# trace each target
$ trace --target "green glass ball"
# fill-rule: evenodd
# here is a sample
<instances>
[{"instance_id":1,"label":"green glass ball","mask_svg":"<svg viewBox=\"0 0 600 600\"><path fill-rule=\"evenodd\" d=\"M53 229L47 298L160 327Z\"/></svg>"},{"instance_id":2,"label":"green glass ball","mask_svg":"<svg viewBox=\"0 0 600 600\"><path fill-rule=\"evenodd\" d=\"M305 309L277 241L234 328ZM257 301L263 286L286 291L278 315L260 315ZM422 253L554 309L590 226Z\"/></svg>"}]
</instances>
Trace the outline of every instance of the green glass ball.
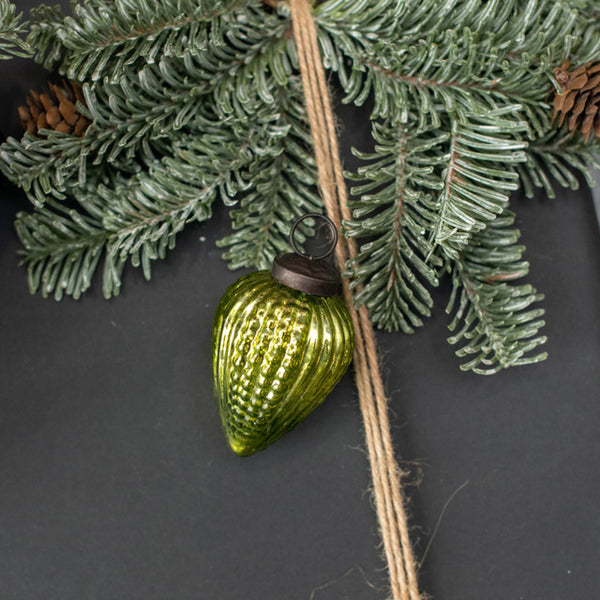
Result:
<instances>
[{"instance_id":1,"label":"green glass ball","mask_svg":"<svg viewBox=\"0 0 600 600\"><path fill-rule=\"evenodd\" d=\"M213 366L214 386L225 436L234 452L244 456L260 451L278 439L319 406L344 374L352 358L354 339L351 317L339 296L318 296L295 290L276 281L268 271L259 271L242 277L228 288L217 308L213 336Z\"/></svg>"}]
</instances>

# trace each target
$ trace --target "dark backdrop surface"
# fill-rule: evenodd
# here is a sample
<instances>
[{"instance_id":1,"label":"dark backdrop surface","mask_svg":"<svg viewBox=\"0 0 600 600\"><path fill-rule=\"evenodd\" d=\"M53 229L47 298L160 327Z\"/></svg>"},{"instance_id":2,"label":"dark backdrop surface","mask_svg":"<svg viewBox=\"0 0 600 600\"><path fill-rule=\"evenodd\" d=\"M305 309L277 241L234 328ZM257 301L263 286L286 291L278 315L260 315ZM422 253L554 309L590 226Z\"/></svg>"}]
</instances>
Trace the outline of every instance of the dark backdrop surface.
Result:
<instances>
[{"instance_id":1,"label":"dark backdrop surface","mask_svg":"<svg viewBox=\"0 0 600 600\"><path fill-rule=\"evenodd\" d=\"M105 302L97 285L79 301L56 301L28 295L25 270L18 267L18 241L11 224L17 211L30 209L22 192L2 180L0 208L0 599L5 600L72 600L95 599L165 600L381 600L386 597L384 568L369 491L370 481L356 394L350 374L308 420L265 452L245 460L234 456L225 445L211 391L210 346L213 310L226 287L240 275L227 270L214 243L230 228L227 214L220 208L211 222L187 228L166 260L155 264L150 284L135 269L127 272L121 297ZM545 294L549 359L542 365L515 369L488 378L460 372L452 348L446 344L448 318L443 311L448 289L440 288L433 316L416 335L379 334L397 456L407 471L413 531L424 591L441 600L591 600L600 590L599 373L600 347L600 237L589 190L561 193L557 199L513 199L531 268L528 280ZM16 108L28 88L43 83L42 70L18 59L0 65L0 130L17 135ZM340 108L347 144L365 145L366 114ZM18 7L26 11L38 2L19 0Z\"/></svg>"}]
</instances>

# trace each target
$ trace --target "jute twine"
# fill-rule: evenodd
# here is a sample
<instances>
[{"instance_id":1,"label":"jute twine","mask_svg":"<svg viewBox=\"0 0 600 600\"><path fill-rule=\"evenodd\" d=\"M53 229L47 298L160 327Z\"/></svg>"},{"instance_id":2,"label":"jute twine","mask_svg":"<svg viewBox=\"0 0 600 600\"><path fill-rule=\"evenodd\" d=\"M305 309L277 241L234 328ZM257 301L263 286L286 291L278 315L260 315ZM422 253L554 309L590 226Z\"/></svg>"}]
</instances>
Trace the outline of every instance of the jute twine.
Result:
<instances>
[{"instance_id":1,"label":"jute twine","mask_svg":"<svg viewBox=\"0 0 600 600\"><path fill-rule=\"evenodd\" d=\"M417 566L410 542L405 504L401 488L401 473L395 460L391 438L386 395L380 371L374 331L365 306L355 310L347 277L343 279L343 297L352 317L355 333L354 366L373 482L375 504L389 572L390 586L393 600L420 600L417 578ZM329 93L318 45L316 29L309 0L289 0L295 40L297 45L307 111L309 118L318 170L318 181L328 215L340 230L342 221L352 218L347 205L347 196ZM348 259L357 256L356 241L342 236L336 248L336 258L342 269Z\"/></svg>"}]
</instances>

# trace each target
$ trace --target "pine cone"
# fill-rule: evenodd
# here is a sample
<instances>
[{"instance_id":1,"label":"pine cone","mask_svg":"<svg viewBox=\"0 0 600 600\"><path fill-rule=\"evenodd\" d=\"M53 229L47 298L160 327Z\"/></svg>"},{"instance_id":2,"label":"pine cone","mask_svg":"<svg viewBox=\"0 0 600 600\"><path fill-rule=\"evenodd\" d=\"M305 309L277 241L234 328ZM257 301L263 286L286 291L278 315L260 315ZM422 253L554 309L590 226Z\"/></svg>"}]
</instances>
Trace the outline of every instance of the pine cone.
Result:
<instances>
[{"instance_id":1,"label":"pine cone","mask_svg":"<svg viewBox=\"0 0 600 600\"><path fill-rule=\"evenodd\" d=\"M570 62L568 58L559 68L554 69L555 78L562 88L562 93L555 93L554 102L554 119L558 118L558 127L565 125L569 132L578 130L583 134L586 143L593 134L600 139L600 62L592 61L569 72Z\"/></svg>"},{"instance_id":2,"label":"pine cone","mask_svg":"<svg viewBox=\"0 0 600 600\"><path fill-rule=\"evenodd\" d=\"M48 83L48 92L43 92L39 94L32 90L26 100L28 106L20 106L18 110L22 127L28 132L38 136L40 129L48 129L80 136L84 135L90 121L78 112L76 105L77 100L85 105L81 84L64 80L59 84Z\"/></svg>"}]
</instances>

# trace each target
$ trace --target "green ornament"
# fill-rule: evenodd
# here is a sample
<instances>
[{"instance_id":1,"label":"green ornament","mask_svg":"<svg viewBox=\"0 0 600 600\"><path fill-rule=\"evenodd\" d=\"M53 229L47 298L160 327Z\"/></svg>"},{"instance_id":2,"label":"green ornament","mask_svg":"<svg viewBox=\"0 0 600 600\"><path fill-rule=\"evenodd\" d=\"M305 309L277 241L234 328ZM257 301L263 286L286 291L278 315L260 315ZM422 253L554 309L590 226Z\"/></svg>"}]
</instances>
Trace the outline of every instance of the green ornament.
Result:
<instances>
[{"instance_id":1,"label":"green ornament","mask_svg":"<svg viewBox=\"0 0 600 600\"><path fill-rule=\"evenodd\" d=\"M342 300L336 293L339 286L339 273L323 258L332 251L337 239L336 227L327 219L334 234L333 244L326 254L319 257L309 257L299 253L293 238L295 228L302 219L309 217L326 219L319 215L305 215L294 224L290 238L296 254L287 254L276 258L271 271L260 271L243 276L228 288L217 308L213 336L213 373L215 390L225 436L234 452L243 456L250 455L267 447L307 417L326 397L341 378L351 361L354 343L354 334L351 318Z\"/></svg>"}]
</instances>

